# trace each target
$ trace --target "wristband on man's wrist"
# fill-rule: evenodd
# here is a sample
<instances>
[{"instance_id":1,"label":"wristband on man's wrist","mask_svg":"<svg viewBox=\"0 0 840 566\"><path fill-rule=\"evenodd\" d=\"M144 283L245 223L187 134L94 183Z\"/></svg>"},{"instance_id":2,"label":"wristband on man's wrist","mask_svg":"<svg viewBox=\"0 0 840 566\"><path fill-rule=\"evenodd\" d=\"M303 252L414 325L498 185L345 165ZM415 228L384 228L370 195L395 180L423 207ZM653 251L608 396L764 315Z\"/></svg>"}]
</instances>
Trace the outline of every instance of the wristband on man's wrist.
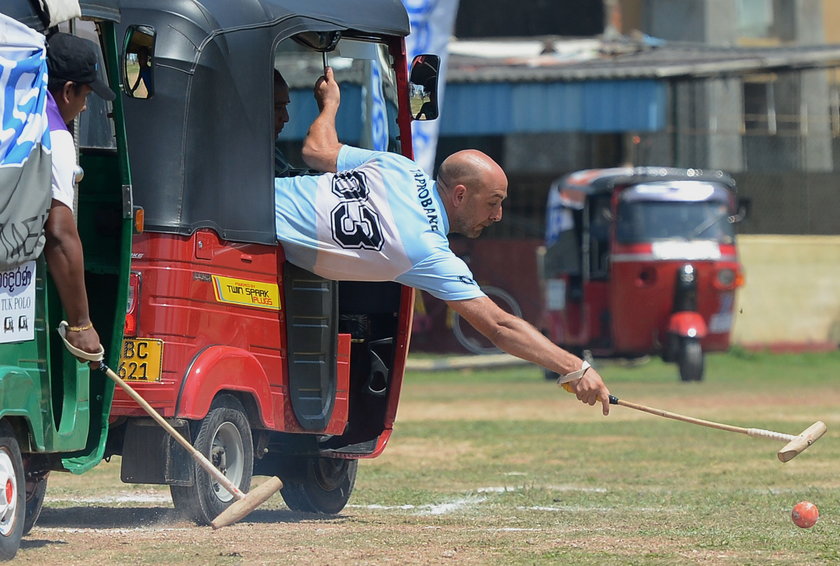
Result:
<instances>
[{"instance_id":1,"label":"wristband on man's wrist","mask_svg":"<svg viewBox=\"0 0 840 566\"><path fill-rule=\"evenodd\" d=\"M588 361L584 360L582 364L580 369L558 377L557 384L561 385L568 382L577 380L583 377L587 370L592 367Z\"/></svg>"}]
</instances>

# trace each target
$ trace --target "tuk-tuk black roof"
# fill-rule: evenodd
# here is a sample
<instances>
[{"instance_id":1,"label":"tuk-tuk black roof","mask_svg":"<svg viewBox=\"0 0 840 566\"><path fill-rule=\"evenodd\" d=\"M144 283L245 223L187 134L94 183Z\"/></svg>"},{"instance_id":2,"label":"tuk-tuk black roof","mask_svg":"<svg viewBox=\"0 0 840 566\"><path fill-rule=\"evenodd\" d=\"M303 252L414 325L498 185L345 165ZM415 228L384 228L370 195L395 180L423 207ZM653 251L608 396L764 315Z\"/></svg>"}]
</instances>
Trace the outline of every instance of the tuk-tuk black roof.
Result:
<instances>
[{"instance_id":1,"label":"tuk-tuk black roof","mask_svg":"<svg viewBox=\"0 0 840 566\"><path fill-rule=\"evenodd\" d=\"M3 13L38 31L42 31L47 27L43 18L44 14L35 7L40 3L36 0L24 0L16 1L6 0L2 9ZM119 21L119 0L79 0L81 11L83 17L113 21Z\"/></svg>"},{"instance_id":2,"label":"tuk-tuk black roof","mask_svg":"<svg viewBox=\"0 0 840 566\"><path fill-rule=\"evenodd\" d=\"M570 202L582 202L586 198L593 195L612 192L618 186L636 185L646 183L668 181L695 181L720 184L732 191L736 191L736 183L730 175L720 170L687 169L666 167L617 167L612 168L580 170L561 177L552 183L551 190L559 190L566 200Z\"/></svg>"},{"instance_id":3,"label":"tuk-tuk black roof","mask_svg":"<svg viewBox=\"0 0 840 566\"><path fill-rule=\"evenodd\" d=\"M121 0L120 42L131 24L155 28L154 56L155 90L151 99L124 98L135 204L144 207L146 229L187 235L200 228L212 228L225 239L244 242L275 243L272 160L273 156L273 67L275 42L305 31L342 31L345 35L405 37L410 31L407 14L400 0L317 0Z\"/></svg>"}]
</instances>

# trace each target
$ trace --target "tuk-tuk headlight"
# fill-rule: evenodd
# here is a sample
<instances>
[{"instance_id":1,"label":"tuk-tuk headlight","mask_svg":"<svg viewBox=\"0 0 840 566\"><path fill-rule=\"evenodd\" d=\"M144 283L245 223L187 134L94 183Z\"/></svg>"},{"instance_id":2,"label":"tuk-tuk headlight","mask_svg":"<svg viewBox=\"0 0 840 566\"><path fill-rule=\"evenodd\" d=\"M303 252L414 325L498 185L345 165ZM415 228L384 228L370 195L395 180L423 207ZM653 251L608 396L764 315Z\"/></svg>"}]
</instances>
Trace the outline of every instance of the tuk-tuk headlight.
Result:
<instances>
[{"instance_id":1,"label":"tuk-tuk headlight","mask_svg":"<svg viewBox=\"0 0 840 566\"><path fill-rule=\"evenodd\" d=\"M735 270L728 268L718 270L716 280L718 286L725 289L729 289L734 287L736 283L737 279L737 274Z\"/></svg>"}]
</instances>

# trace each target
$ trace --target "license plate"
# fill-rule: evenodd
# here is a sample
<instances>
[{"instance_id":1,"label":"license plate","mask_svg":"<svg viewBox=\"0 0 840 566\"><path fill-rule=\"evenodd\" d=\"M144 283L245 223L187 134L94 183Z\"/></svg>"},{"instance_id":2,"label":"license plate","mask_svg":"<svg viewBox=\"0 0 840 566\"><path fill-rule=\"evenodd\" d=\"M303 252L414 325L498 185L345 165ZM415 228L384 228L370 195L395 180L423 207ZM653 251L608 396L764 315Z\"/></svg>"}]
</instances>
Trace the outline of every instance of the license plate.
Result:
<instances>
[{"instance_id":1,"label":"license plate","mask_svg":"<svg viewBox=\"0 0 840 566\"><path fill-rule=\"evenodd\" d=\"M162 340L150 339L124 339L122 347L122 351L118 373L121 378L127 381L157 382L161 380L162 353L163 345Z\"/></svg>"}]
</instances>

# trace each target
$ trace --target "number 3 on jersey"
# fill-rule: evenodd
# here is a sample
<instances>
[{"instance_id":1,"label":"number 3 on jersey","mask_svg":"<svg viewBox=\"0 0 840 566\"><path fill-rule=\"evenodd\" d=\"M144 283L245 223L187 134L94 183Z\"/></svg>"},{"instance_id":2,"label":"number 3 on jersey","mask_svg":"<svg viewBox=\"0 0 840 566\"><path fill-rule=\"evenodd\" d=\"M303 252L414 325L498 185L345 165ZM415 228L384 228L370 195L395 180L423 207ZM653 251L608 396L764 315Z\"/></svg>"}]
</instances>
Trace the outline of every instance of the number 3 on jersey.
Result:
<instances>
[{"instance_id":1,"label":"number 3 on jersey","mask_svg":"<svg viewBox=\"0 0 840 566\"><path fill-rule=\"evenodd\" d=\"M331 212L331 229L333 238L342 248L380 250L383 244L383 239L379 216L367 201L369 193L365 175L360 171L338 172L333 179L332 186L332 192L342 200Z\"/></svg>"}]
</instances>

